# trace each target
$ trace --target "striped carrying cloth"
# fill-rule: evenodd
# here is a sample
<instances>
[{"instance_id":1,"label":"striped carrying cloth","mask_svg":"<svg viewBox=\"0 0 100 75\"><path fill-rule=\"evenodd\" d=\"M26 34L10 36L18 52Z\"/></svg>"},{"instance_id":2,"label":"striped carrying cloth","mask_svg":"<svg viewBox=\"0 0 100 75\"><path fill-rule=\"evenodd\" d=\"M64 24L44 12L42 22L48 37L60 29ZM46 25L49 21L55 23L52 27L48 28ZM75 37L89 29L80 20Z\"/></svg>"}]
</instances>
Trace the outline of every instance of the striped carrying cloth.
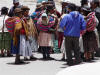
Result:
<instances>
[{"instance_id":1,"label":"striped carrying cloth","mask_svg":"<svg viewBox=\"0 0 100 75\"><path fill-rule=\"evenodd\" d=\"M12 17L8 18L5 22L5 24L10 34L13 35L15 26L16 24L20 23L21 20L17 17Z\"/></svg>"},{"instance_id":2,"label":"striped carrying cloth","mask_svg":"<svg viewBox=\"0 0 100 75\"><path fill-rule=\"evenodd\" d=\"M91 12L89 15L88 13L87 20L86 30L89 31L89 32L94 30L96 26L96 21L95 12Z\"/></svg>"},{"instance_id":3,"label":"striped carrying cloth","mask_svg":"<svg viewBox=\"0 0 100 75\"><path fill-rule=\"evenodd\" d=\"M40 31L49 31L51 27L53 27L55 23L54 18L50 16L48 16L48 21L49 19L48 24L49 25L46 25L42 24L42 18L39 19L37 23L37 26Z\"/></svg>"},{"instance_id":4,"label":"striped carrying cloth","mask_svg":"<svg viewBox=\"0 0 100 75\"><path fill-rule=\"evenodd\" d=\"M37 12L32 13L31 17L33 20L35 24L36 26L37 24L37 22L40 17L43 13L44 11L39 12L41 11L39 11Z\"/></svg>"}]
</instances>

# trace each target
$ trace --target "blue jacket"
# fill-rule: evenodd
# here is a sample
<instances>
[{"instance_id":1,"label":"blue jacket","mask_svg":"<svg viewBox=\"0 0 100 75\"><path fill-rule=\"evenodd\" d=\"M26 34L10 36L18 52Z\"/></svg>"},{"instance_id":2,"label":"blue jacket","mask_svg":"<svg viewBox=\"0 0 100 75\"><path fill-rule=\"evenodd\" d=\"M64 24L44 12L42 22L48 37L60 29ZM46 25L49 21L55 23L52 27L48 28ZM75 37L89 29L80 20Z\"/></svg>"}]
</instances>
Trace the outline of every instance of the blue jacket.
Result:
<instances>
[{"instance_id":1,"label":"blue jacket","mask_svg":"<svg viewBox=\"0 0 100 75\"><path fill-rule=\"evenodd\" d=\"M74 11L73 12L69 12L71 13L65 15L63 19L62 19L60 23L60 27L64 30L64 36L69 36L76 37L80 37L80 32L81 30L85 30L86 28L86 23L82 15L80 14L78 13L80 12Z\"/></svg>"}]
</instances>

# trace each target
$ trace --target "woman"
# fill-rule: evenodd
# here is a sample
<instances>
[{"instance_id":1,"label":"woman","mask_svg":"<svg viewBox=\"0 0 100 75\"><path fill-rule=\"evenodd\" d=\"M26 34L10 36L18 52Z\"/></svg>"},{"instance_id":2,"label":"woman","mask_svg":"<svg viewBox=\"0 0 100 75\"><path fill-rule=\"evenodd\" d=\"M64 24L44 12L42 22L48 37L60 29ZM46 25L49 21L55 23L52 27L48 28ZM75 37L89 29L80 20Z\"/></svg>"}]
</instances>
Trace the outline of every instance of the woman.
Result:
<instances>
[{"instance_id":1,"label":"woman","mask_svg":"<svg viewBox=\"0 0 100 75\"><path fill-rule=\"evenodd\" d=\"M95 31L97 23L97 21L95 20L97 20L95 16L95 12L92 12L88 9L90 8L85 8L87 7L83 8L83 10L87 24L86 29L85 35L84 33L83 38L83 45L85 52L84 51L85 60L88 61L89 61L94 58L94 53L97 49L98 48L96 36Z\"/></svg>"},{"instance_id":2,"label":"woman","mask_svg":"<svg viewBox=\"0 0 100 75\"><path fill-rule=\"evenodd\" d=\"M39 46L41 46L43 57L44 60L48 59L52 59L50 56L51 40L51 32L49 31L54 24L55 23L52 17L46 15L48 14L44 13L43 13L41 17L38 21L37 24L39 32L40 30L38 40Z\"/></svg>"},{"instance_id":3,"label":"woman","mask_svg":"<svg viewBox=\"0 0 100 75\"><path fill-rule=\"evenodd\" d=\"M11 37L10 34L9 34L5 24L5 21L8 17L8 8L6 7L2 7L1 10L0 23L0 38L1 36L0 41L0 46L1 52L1 56L4 56L6 54L3 54L7 52L7 56L11 56L10 53L11 43L10 45L11 41ZM9 38L8 39L8 37L9 37ZM5 51L4 52L4 50L5 50Z\"/></svg>"},{"instance_id":4,"label":"woman","mask_svg":"<svg viewBox=\"0 0 100 75\"><path fill-rule=\"evenodd\" d=\"M26 24L27 29L28 31L28 35L27 39L21 36L20 38L22 39L19 39L25 41L25 43L21 42L20 44L20 48L24 51L21 53L23 53L25 61L26 60L28 60L27 56L29 56L31 60L32 59L36 59L33 55L32 51L37 51L38 47L36 40L38 35L37 30L30 16L29 15L29 10L30 10L27 6L23 6L21 9L23 10L23 19ZM25 52L22 46L23 44L25 47ZM25 30L22 29L21 31L23 32L24 31L25 33ZM24 53L25 53L25 54L24 55Z\"/></svg>"},{"instance_id":5,"label":"woman","mask_svg":"<svg viewBox=\"0 0 100 75\"><path fill-rule=\"evenodd\" d=\"M6 26L11 35L13 39L12 44L10 45L12 45L11 49L11 53L14 54L16 54L15 63L15 64L19 64L24 63L24 62L20 60L20 31L22 27L23 21L22 23L21 17L22 19L22 12L21 8L16 8L14 12L15 14L15 16L13 17L8 18L5 22L6 22Z\"/></svg>"}]
</instances>

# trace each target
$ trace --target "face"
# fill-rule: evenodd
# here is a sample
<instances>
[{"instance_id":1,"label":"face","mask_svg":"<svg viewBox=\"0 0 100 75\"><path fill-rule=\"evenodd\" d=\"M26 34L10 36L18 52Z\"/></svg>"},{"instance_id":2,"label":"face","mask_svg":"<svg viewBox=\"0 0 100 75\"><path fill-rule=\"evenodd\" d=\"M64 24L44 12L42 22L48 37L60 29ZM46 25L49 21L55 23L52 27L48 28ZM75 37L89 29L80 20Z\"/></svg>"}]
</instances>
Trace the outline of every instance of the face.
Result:
<instances>
[{"instance_id":1,"label":"face","mask_svg":"<svg viewBox=\"0 0 100 75\"><path fill-rule=\"evenodd\" d=\"M48 17L44 16L43 15L42 20L47 20L47 18Z\"/></svg>"},{"instance_id":2,"label":"face","mask_svg":"<svg viewBox=\"0 0 100 75\"><path fill-rule=\"evenodd\" d=\"M19 4L19 1L18 3L13 3L13 4L16 8Z\"/></svg>"},{"instance_id":3,"label":"face","mask_svg":"<svg viewBox=\"0 0 100 75\"><path fill-rule=\"evenodd\" d=\"M28 16L29 14L29 10L25 10L27 11L24 11L24 16Z\"/></svg>"},{"instance_id":4,"label":"face","mask_svg":"<svg viewBox=\"0 0 100 75\"><path fill-rule=\"evenodd\" d=\"M52 15L54 13L54 9L51 9L50 12Z\"/></svg>"},{"instance_id":5,"label":"face","mask_svg":"<svg viewBox=\"0 0 100 75\"><path fill-rule=\"evenodd\" d=\"M18 15L17 16L21 18L23 17L22 12L17 13Z\"/></svg>"}]
</instances>

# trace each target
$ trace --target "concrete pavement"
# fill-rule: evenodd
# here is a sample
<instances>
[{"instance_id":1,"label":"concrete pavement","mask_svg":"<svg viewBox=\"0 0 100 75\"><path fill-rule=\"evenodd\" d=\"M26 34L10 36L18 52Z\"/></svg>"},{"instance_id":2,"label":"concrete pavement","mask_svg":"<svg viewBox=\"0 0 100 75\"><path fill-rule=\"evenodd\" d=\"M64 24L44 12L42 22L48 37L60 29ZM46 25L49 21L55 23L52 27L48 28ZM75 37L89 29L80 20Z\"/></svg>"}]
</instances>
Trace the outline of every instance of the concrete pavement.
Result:
<instances>
[{"instance_id":1,"label":"concrete pavement","mask_svg":"<svg viewBox=\"0 0 100 75\"><path fill-rule=\"evenodd\" d=\"M11 57L7 58L9 57L0 58L0 75L57 75L55 74L68 66L66 64L66 66L62 64L65 64L67 62L58 61L56 61L61 59L61 54L52 54L51 56L55 58L56 59L58 60L44 61L40 60L32 61L26 61L29 63L20 65L15 65L14 62L15 57ZM41 54L37 54L36 52L35 57L40 58L42 58L42 55ZM24 58L22 57L21 57L22 59Z\"/></svg>"}]
</instances>

